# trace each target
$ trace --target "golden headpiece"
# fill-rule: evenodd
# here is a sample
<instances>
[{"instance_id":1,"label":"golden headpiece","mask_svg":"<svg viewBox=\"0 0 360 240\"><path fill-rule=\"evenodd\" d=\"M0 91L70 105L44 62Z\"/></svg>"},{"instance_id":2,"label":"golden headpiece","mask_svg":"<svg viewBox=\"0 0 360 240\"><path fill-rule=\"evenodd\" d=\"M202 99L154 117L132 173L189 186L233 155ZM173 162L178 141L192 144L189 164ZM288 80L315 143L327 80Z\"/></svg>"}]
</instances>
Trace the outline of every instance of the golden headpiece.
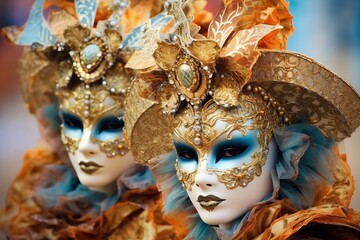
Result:
<instances>
[{"instance_id":1,"label":"golden headpiece","mask_svg":"<svg viewBox=\"0 0 360 240\"><path fill-rule=\"evenodd\" d=\"M138 1L130 5L127 0L103 1L93 0L79 1L52 1L36 0L31 10L28 21L22 30L12 27L5 29L5 34L13 43L32 47L26 49L21 64L20 70L23 94L28 108L32 114L40 108L56 101L55 93L58 97L61 109L69 110L82 119L84 127L90 127L97 118L110 110L114 116L121 117L120 110L123 106L126 94L134 75L133 70L123 68L131 54L143 46L140 38L143 28L141 24L148 20L150 25L158 30L171 24L172 18L162 13L162 6L155 0L144 3ZM124 155L128 149L123 138L110 141L100 141L93 139L108 156L112 157L117 154ZM64 134L64 129L62 124L62 140L68 152L74 152L79 143L80 139L73 139ZM43 14L45 8L50 13L46 22Z\"/></svg>"},{"instance_id":2,"label":"golden headpiece","mask_svg":"<svg viewBox=\"0 0 360 240\"><path fill-rule=\"evenodd\" d=\"M83 116L88 117L91 111L86 109L92 101L97 101L90 90L90 85L100 85L113 96L119 99L119 105L123 104L124 98L133 76L133 71L124 68L124 65L134 50L141 47L140 36L143 28L140 24L153 17L150 22L152 26L158 29L168 24L172 19L163 14L155 15L161 12L162 7L159 1L148 1L145 5L138 1L129 5L127 0L104 1L90 0L82 1L78 0L72 1L52 1L36 0L30 13L29 20L21 30L14 27L4 29L5 35L10 41L20 45L31 46L25 50L20 69L23 94L29 110L33 113L40 107L54 101L55 85L60 98L74 94L78 97L84 96ZM83 87L75 91L74 81ZM47 22L43 15L44 10L49 12ZM86 94L76 94L81 92Z\"/></svg>"},{"instance_id":3,"label":"golden headpiece","mask_svg":"<svg viewBox=\"0 0 360 240\"><path fill-rule=\"evenodd\" d=\"M212 102L220 108L227 111L245 104L250 107L246 95L262 101L262 105L273 110L277 117L276 125L293 123L301 120L317 126L327 136L339 141L349 136L359 125L360 97L346 82L316 62L302 55L275 49L285 49L287 39L293 30L292 23L287 3L282 0L273 1L259 0L226 1L223 8L209 25L207 38L198 34L198 30L182 12L181 5L184 1L169 0L165 4L165 8L176 20L177 28L167 41L154 41L159 38L151 28L147 29L144 39L145 47L140 51L135 53L126 66L133 69L141 69L131 88L127 101L136 105L126 106L125 124L126 132L129 137L135 160L142 163L154 157L172 150L172 136L174 125L173 113L181 113L185 109L191 109L193 117L190 126L185 126L193 129L194 143L198 145L204 143L201 131L205 131L201 111ZM269 114L259 107L256 117ZM142 64L133 64L144 58L148 59Z\"/></svg>"}]
</instances>

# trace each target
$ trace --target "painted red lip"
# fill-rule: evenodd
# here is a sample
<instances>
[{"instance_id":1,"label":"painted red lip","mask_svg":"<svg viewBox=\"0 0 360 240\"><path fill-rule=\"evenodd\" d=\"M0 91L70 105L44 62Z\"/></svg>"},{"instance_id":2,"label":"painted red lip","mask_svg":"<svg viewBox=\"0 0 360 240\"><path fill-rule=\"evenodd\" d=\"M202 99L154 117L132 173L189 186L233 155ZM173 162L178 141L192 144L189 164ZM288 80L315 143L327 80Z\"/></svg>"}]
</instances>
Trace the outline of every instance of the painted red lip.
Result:
<instances>
[{"instance_id":1,"label":"painted red lip","mask_svg":"<svg viewBox=\"0 0 360 240\"><path fill-rule=\"evenodd\" d=\"M91 161L89 162L87 162L81 161L79 164L80 167L83 172L85 172L85 173L90 175L96 171L103 167L103 166Z\"/></svg>"},{"instance_id":2,"label":"painted red lip","mask_svg":"<svg viewBox=\"0 0 360 240\"><path fill-rule=\"evenodd\" d=\"M200 206L209 211L209 212L214 210L220 203L226 200L227 199L222 199L214 195L210 195L204 196L200 195L197 200L198 203L199 201Z\"/></svg>"}]
</instances>

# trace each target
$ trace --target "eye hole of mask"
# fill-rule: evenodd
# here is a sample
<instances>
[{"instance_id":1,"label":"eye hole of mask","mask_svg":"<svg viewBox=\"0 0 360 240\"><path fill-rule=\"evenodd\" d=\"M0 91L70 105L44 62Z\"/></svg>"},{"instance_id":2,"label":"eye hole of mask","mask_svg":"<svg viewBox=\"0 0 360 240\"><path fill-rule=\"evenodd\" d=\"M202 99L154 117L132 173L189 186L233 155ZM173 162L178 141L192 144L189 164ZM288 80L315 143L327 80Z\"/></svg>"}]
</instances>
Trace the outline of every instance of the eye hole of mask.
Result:
<instances>
[{"instance_id":1,"label":"eye hole of mask","mask_svg":"<svg viewBox=\"0 0 360 240\"><path fill-rule=\"evenodd\" d=\"M196 151L190 147L186 145L182 144L176 144L176 148L177 154L181 160L187 161L192 160L199 160L197 159L198 157Z\"/></svg>"},{"instance_id":2,"label":"eye hole of mask","mask_svg":"<svg viewBox=\"0 0 360 240\"><path fill-rule=\"evenodd\" d=\"M112 141L116 139L121 139L124 125L124 120L120 119L115 116L103 116L96 122L95 127L95 128L92 134L94 138L99 140L102 141Z\"/></svg>"},{"instance_id":3,"label":"eye hole of mask","mask_svg":"<svg viewBox=\"0 0 360 240\"><path fill-rule=\"evenodd\" d=\"M197 156L196 153L189 151L181 151L183 152L178 152L178 154L182 159L189 160L197 160Z\"/></svg>"},{"instance_id":4,"label":"eye hole of mask","mask_svg":"<svg viewBox=\"0 0 360 240\"><path fill-rule=\"evenodd\" d=\"M123 130L124 124L123 120L119 119L116 117L109 117L102 119L98 124L98 129L97 133L100 134L104 132L120 132Z\"/></svg>"},{"instance_id":5,"label":"eye hole of mask","mask_svg":"<svg viewBox=\"0 0 360 240\"><path fill-rule=\"evenodd\" d=\"M77 117L75 115L63 112L62 111L63 120L65 127L72 129L76 129L83 130L83 125L81 120Z\"/></svg>"},{"instance_id":6,"label":"eye hole of mask","mask_svg":"<svg viewBox=\"0 0 360 240\"><path fill-rule=\"evenodd\" d=\"M216 156L215 164L216 162L217 164L220 160L225 159L232 158L236 157L241 156L242 152L243 153L248 149L249 145L239 145L241 146L227 147L225 145L225 147L219 150Z\"/></svg>"}]
</instances>

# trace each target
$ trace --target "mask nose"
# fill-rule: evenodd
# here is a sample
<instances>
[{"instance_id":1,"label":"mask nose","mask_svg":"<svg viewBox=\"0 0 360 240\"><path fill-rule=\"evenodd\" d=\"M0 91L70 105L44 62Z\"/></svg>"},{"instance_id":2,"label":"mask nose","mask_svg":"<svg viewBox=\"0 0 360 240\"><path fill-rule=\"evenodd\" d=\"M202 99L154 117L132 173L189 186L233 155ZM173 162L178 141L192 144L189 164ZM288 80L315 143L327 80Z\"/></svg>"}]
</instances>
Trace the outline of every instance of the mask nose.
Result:
<instances>
[{"instance_id":1,"label":"mask nose","mask_svg":"<svg viewBox=\"0 0 360 240\"><path fill-rule=\"evenodd\" d=\"M81 139L79 143L79 151L85 155L85 156L89 156L94 155L97 151L97 144L91 142L91 130L89 129L84 129Z\"/></svg>"},{"instance_id":2,"label":"mask nose","mask_svg":"<svg viewBox=\"0 0 360 240\"><path fill-rule=\"evenodd\" d=\"M195 183L196 187L198 187L205 190L205 189L209 189L217 184L217 176L213 173L209 173L207 170L207 155L205 155L199 162L198 169L195 175Z\"/></svg>"}]
</instances>

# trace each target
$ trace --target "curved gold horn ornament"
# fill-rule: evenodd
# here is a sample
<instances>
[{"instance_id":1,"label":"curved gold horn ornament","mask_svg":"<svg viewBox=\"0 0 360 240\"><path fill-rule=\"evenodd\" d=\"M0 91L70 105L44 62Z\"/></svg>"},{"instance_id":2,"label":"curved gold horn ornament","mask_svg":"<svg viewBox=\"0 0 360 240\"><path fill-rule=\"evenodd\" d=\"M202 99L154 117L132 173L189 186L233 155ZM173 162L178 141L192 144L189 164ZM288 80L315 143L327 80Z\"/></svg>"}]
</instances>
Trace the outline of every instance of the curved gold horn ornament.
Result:
<instances>
[{"instance_id":1,"label":"curved gold horn ornament","mask_svg":"<svg viewBox=\"0 0 360 240\"><path fill-rule=\"evenodd\" d=\"M134 160L139 163L144 164L149 160L161 154L166 153L173 150L172 141L172 134L174 126L174 116L172 115L159 114L161 111L161 106L157 103L138 96L137 89L133 83L130 87L128 94L125 101L125 108L126 110L124 118L125 126L124 131L130 142L130 148L134 151L133 154Z\"/></svg>"}]
</instances>

